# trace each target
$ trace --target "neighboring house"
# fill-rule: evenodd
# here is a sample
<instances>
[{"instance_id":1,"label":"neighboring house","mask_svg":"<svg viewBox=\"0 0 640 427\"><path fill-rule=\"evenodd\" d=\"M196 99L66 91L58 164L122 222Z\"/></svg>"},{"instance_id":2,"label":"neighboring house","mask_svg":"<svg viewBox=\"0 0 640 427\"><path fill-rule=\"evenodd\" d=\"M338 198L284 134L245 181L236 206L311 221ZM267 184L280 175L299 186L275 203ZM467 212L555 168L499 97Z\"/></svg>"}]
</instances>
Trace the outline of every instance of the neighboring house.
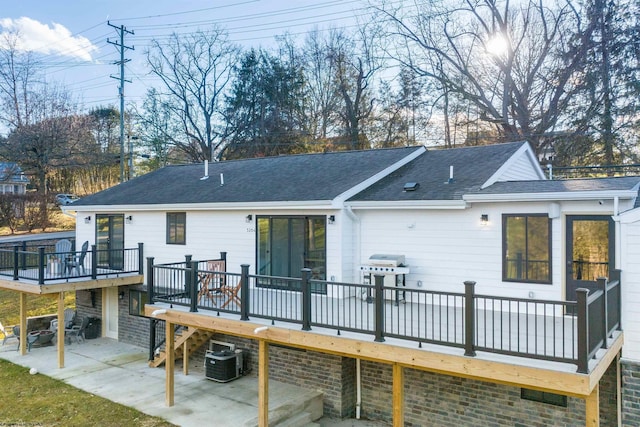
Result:
<instances>
[{"instance_id":1,"label":"neighboring house","mask_svg":"<svg viewBox=\"0 0 640 427\"><path fill-rule=\"evenodd\" d=\"M19 166L15 163L4 163L0 162L0 194L25 194L28 183L29 185L29 180L24 174Z\"/></svg>"},{"instance_id":2,"label":"neighboring house","mask_svg":"<svg viewBox=\"0 0 640 427\"><path fill-rule=\"evenodd\" d=\"M465 294L465 281L476 281L475 293L494 306L479 308L497 320L525 314L527 319L550 312L553 325L581 317L561 302L579 299L578 288L588 288L594 296L604 283L595 279L604 276L616 284L616 270L621 270L620 302L624 337L619 331L579 368L562 358L542 361L531 351L491 352L499 338L476 335L475 340L484 339L486 349L476 354L460 343L447 348L434 338L424 340L426 347L402 344L396 336L382 344L368 335L341 334L328 340L317 327L297 334L274 322L262 339L246 321L212 316L206 307L187 313L177 305L161 305L168 311L158 316L168 323L210 329L253 350L260 362L270 358L270 376L324 390L326 396L325 413L341 416L361 415L409 425L544 425L550 423L574 425L638 425L640 418L636 397L640 387L635 378L640 375L640 294L634 289L640 280L640 199L640 177L547 181L528 143L509 143L489 146L439 150L416 147L289 156L221 162L208 165L170 166L84 198L65 209L77 211L76 240L116 249L144 243L144 254L158 264L215 258L226 251L227 271L240 274L240 264L249 265L253 292L266 287L258 276L301 277L301 268L309 268L311 279L327 283L318 293L335 300L346 301L361 297L340 285L368 283L371 255L403 256L402 275L385 275L385 285L399 284L409 303L396 307L411 307L413 293L431 298L417 303L431 306L460 311L457 301ZM109 336L147 346L149 322L129 314L125 306L106 312ZM552 353L570 337L553 335ZM143 288L134 288L120 299L124 305ZM85 293L79 292L78 310L89 307ZM576 339L568 354L582 351ZM575 334L575 321L561 331ZM604 317L617 316L605 303ZM263 343L279 344L268 354ZM282 286L284 290L295 296L298 288ZM462 324L452 324L452 329L464 332ZM489 320L478 317L474 321L487 325Z\"/></svg>"}]
</instances>

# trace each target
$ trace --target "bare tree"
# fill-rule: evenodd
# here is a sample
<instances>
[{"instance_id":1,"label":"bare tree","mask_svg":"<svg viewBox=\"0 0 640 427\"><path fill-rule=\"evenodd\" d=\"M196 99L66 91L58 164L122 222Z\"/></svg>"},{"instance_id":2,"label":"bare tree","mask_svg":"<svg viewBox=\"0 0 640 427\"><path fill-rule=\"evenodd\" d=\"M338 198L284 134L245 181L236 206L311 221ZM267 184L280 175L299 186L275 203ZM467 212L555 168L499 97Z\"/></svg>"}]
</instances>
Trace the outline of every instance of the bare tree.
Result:
<instances>
[{"instance_id":1,"label":"bare tree","mask_svg":"<svg viewBox=\"0 0 640 427\"><path fill-rule=\"evenodd\" d=\"M153 40L147 54L147 59L152 73L160 78L167 92L166 106L180 123L182 136L178 137L172 135L174 145L185 153L194 161L199 161L204 159L215 160L221 151L224 137L216 125L222 119L221 100L231 77L231 71L238 52L237 48L228 41L227 33L215 26L213 29L183 35L174 33L166 40Z\"/></svg>"},{"instance_id":2,"label":"bare tree","mask_svg":"<svg viewBox=\"0 0 640 427\"><path fill-rule=\"evenodd\" d=\"M503 139L511 140L526 139L539 151L547 143L547 135L566 126L568 106L573 102L582 78L582 68L589 38L595 27L590 23L584 24L580 13L570 0L541 1L534 0L512 3L506 0L458 0L450 2L423 2L410 9L394 8L389 1L376 9L395 28L389 34L395 42L394 49L388 49L394 57L420 74L436 81L443 92L449 96L454 95L475 105L480 119L494 125Z\"/></svg>"},{"instance_id":3,"label":"bare tree","mask_svg":"<svg viewBox=\"0 0 640 427\"><path fill-rule=\"evenodd\" d=\"M371 116L374 105L373 95L371 86L375 77L376 72L381 68L381 62L375 53L377 36L373 26L362 26L354 37L349 37L344 31L334 30L329 48L329 59L335 72L335 83L341 99L339 114L343 123L343 134L348 138L351 149L359 149L370 148L367 137L364 131L366 122Z\"/></svg>"},{"instance_id":4,"label":"bare tree","mask_svg":"<svg viewBox=\"0 0 640 427\"><path fill-rule=\"evenodd\" d=\"M20 49L20 35L16 32L7 32L0 39L0 120L13 129L31 123L32 98L37 91L36 84L36 78L39 66L30 52L25 52Z\"/></svg>"}]
</instances>

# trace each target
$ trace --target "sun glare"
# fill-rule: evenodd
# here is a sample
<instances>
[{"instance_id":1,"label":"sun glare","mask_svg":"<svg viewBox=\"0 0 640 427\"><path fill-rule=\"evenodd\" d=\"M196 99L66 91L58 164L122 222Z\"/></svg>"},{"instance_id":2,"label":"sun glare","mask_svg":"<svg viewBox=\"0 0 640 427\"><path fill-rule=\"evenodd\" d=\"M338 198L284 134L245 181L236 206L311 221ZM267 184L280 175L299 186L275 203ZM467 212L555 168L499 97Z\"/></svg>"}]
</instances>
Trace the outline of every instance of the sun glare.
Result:
<instances>
[{"instance_id":1,"label":"sun glare","mask_svg":"<svg viewBox=\"0 0 640 427\"><path fill-rule=\"evenodd\" d=\"M508 43L506 39L503 35L499 34L495 34L487 40L485 47L487 52L493 55L497 56L501 56L506 54L508 50Z\"/></svg>"}]
</instances>

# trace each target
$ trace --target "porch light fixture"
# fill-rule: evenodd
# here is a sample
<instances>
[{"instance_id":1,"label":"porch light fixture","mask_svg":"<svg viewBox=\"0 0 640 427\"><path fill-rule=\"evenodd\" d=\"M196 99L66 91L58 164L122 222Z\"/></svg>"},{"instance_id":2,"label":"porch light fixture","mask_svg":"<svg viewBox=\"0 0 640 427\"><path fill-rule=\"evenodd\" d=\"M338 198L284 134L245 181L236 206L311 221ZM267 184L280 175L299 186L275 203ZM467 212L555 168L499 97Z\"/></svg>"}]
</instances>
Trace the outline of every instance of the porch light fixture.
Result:
<instances>
[{"instance_id":1,"label":"porch light fixture","mask_svg":"<svg viewBox=\"0 0 640 427\"><path fill-rule=\"evenodd\" d=\"M246 224L247 223L251 223L253 219L252 215L250 214L245 217Z\"/></svg>"},{"instance_id":2,"label":"porch light fixture","mask_svg":"<svg viewBox=\"0 0 640 427\"><path fill-rule=\"evenodd\" d=\"M329 224L333 224L335 221L335 215L331 215L329 216L328 217L328 222Z\"/></svg>"},{"instance_id":3,"label":"porch light fixture","mask_svg":"<svg viewBox=\"0 0 640 427\"><path fill-rule=\"evenodd\" d=\"M88 224L89 223L91 222L91 216L88 216L84 218L84 222Z\"/></svg>"},{"instance_id":4,"label":"porch light fixture","mask_svg":"<svg viewBox=\"0 0 640 427\"><path fill-rule=\"evenodd\" d=\"M125 217L125 220L128 222L126 223L131 223L132 221L132 215L128 215L130 216Z\"/></svg>"},{"instance_id":5,"label":"porch light fixture","mask_svg":"<svg viewBox=\"0 0 640 427\"><path fill-rule=\"evenodd\" d=\"M480 218L481 225L487 225L489 220L488 218L488 214L482 214Z\"/></svg>"}]
</instances>

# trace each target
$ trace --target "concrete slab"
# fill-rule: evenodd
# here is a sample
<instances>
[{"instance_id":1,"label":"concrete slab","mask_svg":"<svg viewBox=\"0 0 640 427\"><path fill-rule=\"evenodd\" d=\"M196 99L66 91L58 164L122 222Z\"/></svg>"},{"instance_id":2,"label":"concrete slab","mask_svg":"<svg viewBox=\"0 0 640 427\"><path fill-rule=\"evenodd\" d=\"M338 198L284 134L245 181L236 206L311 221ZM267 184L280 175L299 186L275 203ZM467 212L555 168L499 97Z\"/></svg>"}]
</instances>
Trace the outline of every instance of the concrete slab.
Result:
<instances>
[{"instance_id":1,"label":"concrete slab","mask_svg":"<svg viewBox=\"0 0 640 427\"><path fill-rule=\"evenodd\" d=\"M205 379L203 367L190 366L190 374L186 376L177 367L175 375L175 403L173 407L165 407L165 371L161 368L150 368L147 364L147 353L144 349L105 338L99 338L65 346L65 368L57 368L57 350L56 346L33 348L26 356L21 356L14 345L0 346L0 358L28 368L35 367L40 373L63 381L75 387L136 409L148 414L161 417L177 425L187 427L192 426L215 425L220 427L254 425L258 412L258 385L256 376L247 376L224 384ZM269 387L270 410L293 401L306 393L318 393L270 380ZM321 419L320 423L325 426L342 425L340 420ZM348 425L361 426L374 425L352 419Z\"/></svg>"}]
</instances>

